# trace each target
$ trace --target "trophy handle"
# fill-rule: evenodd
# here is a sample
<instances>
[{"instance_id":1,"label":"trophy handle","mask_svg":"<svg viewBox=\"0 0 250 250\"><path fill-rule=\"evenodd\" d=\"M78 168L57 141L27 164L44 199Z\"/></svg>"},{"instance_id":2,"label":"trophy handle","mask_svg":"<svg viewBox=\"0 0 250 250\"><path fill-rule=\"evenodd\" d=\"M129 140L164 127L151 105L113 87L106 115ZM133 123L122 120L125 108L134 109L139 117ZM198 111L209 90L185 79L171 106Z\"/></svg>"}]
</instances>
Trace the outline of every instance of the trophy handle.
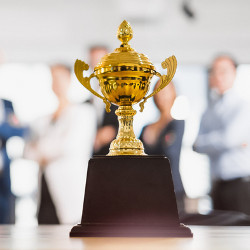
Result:
<instances>
[{"instance_id":1,"label":"trophy handle","mask_svg":"<svg viewBox=\"0 0 250 250\"><path fill-rule=\"evenodd\" d=\"M156 94L170 83L176 71L177 65L177 61L175 56L172 56L163 61L161 65L163 69L166 69L167 67L167 75L161 75L160 73L156 72L155 75L159 77L161 81L160 86L148 96L143 98L143 100L140 104L139 102L140 109L140 111L141 113L144 109L144 105L148 98L149 98L155 95Z\"/></svg>"},{"instance_id":2,"label":"trophy handle","mask_svg":"<svg viewBox=\"0 0 250 250\"><path fill-rule=\"evenodd\" d=\"M104 97L99 94L91 88L90 82L91 78L95 77L95 74L93 73L88 77L83 77L83 71L85 71L89 69L89 65L82 61L77 59L74 66L74 71L77 78L81 84L93 94L98 97L102 99L106 106L105 108L107 112L108 112L112 111L110 109L111 103Z\"/></svg>"}]
</instances>

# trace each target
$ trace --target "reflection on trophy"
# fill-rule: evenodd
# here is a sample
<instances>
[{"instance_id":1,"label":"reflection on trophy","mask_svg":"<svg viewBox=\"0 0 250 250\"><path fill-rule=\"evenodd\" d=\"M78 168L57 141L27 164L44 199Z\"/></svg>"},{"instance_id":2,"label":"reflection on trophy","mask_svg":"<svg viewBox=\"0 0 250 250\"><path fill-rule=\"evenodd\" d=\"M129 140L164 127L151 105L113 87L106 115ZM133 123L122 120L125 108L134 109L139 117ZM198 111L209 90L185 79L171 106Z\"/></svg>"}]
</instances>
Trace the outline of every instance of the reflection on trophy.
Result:
<instances>
[{"instance_id":1,"label":"reflection on trophy","mask_svg":"<svg viewBox=\"0 0 250 250\"><path fill-rule=\"evenodd\" d=\"M120 107L115 111L119 121L119 130L116 139L111 143L109 155L111 156L120 155L145 155L142 142L136 138L133 129L133 116L137 113L132 107L133 104L139 103L141 112L143 111L145 102L151 97L168 85L175 73L177 65L175 55L162 62L162 67L167 69L167 75L162 75L156 71L154 66L145 55L137 53L128 43L133 36L133 32L131 27L127 21L123 21L119 27L117 33L117 37L123 43L114 52L104 56L99 64L94 68L94 72L88 77L83 77L83 71L89 69L89 66L85 63L79 60L75 61L75 73L78 79L84 87L88 89L92 93L103 100L106 105L106 111L110 112L110 103L114 103ZM161 83L159 87L151 94L147 96L150 85L150 80L155 75L161 78ZM98 78L103 96L100 95L91 88L90 81L94 77Z\"/></svg>"},{"instance_id":2,"label":"reflection on trophy","mask_svg":"<svg viewBox=\"0 0 250 250\"><path fill-rule=\"evenodd\" d=\"M98 65L94 68L94 72L88 77L83 77L83 71L88 70L89 66L78 59L75 63L75 74L82 85L95 95L103 100L106 105L106 111L109 112L111 103L117 104L118 108L116 112L119 122L119 130L116 139L112 141L108 156L95 156L89 160L82 217L81 223L73 227L70 233L70 237L124 237L193 237L190 229L179 222L177 206L169 161L165 156L150 156L146 155L141 141L136 138L133 129L133 116L137 113L131 106L139 102L141 112L143 111L145 102L169 84L175 73L177 65L176 58L173 56L162 62L162 67L167 70L167 75L162 75L156 71L154 66L145 55L137 53L128 43L133 35L131 26L124 20L118 28L117 37L123 43L113 52L103 57ZM160 84L158 88L147 96L151 78L155 75L161 78ZM98 78L103 96L91 89L90 80L94 77Z\"/></svg>"}]
</instances>

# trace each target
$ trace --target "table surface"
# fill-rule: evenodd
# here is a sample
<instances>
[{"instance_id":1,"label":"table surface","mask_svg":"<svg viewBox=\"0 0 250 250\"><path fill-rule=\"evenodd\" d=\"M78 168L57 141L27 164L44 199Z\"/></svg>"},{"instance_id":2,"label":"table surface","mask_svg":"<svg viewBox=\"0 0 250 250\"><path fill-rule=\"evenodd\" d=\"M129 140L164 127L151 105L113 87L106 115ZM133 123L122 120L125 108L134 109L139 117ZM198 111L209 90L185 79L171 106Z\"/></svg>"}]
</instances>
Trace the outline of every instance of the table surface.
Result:
<instances>
[{"instance_id":1,"label":"table surface","mask_svg":"<svg viewBox=\"0 0 250 250\"><path fill-rule=\"evenodd\" d=\"M194 238L112 238L69 238L69 232L72 226L43 226L33 227L9 226L0 226L0 249L13 249L11 250L20 249L31 250L40 249L61 249L78 249L91 250L95 249L102 250L127 250L132 249L141 250L139 249L147 250L151 249L156 250L167 249L176 250L190 250L194 249L201 250L206 250L210 249L217 250L233 250L250 249L250 227L218 227L196 226L192 226L191 229L194 234Z\"/></svg>"}]
</instances>

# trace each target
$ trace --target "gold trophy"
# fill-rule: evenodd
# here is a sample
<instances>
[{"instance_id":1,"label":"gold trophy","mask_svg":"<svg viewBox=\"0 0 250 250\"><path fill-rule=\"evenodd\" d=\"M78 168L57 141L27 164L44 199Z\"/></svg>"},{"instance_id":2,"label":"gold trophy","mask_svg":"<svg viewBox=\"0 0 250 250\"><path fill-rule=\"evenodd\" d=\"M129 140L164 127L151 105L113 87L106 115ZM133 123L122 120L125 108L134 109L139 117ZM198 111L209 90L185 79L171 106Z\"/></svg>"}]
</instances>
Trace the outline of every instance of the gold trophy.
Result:
<instances>
[{"instance_id":1,"label":"gold trophy","mask_svg":"<svg viewBox=\"0 0 250 250\"><path fill-rule=\"evenodd\" d=\"M106 111L110 112L111 102L120 107L115 111L119 121L119 130L116 139L112 141L108 156L94 156L89 161L81 223L73 227L70 233L70 237L179 237L193 237L190 229L179 222L177 207L169 160L164 156L151 156L145 154L142 142L136 138L133 129L133 116L137 113L131 106L139 102L141 112L144 108L144 104L147 100L169 84L175 74L177 63L174 56L168 58L162 63L162 67L167 70L167 75L162 75L156 71L154 66L145 55L137 53L128 43L133 35L131 27L127 21L123 21L118 29L117 36L122 43L114 52L103 57L98 65L94 68L94 72L88 77L83 77L83 71L90 69L87 64L79 60L75 61L75 74L82 85L95 95L103 100L106 105ZM153 93L147 96L151 78L155 75L161 78L160 85ZM90 81L94 76L98 79L103 97L91 88Z\"/></svg>"},{"instance_id":2,"label":"gold trophy","mask_svg":"<svg viewBox=\"0 0 250 250\"><path fill-rule=\"evenodd\" d=\"M108 54L102 58L99 64L94 68L94 72L88 77L83 77L83 71L89 69L89 65L82 61L76 60L74 69L77 77L81 84L97 97L101 98L106 105L106 111L110 113L110 107L111 103L119 106L115 113L118 117L119 123L119 128L117 138L111 142L109 156L124 155L145 155L142 142L136 138L133 129L133 117L136 113L132 106L137 103L139 103L141 113L144 108L144 104L147 100L169 84L173 77L176 71L177 63L175 56L171 56L161 63L164 70L167 68L167 75L162 75L156 71L154 66L145 55L137 53L128 43L134 35L131 27L128 22L124 20L120 25L117 32L117 37L122 43L119 48L115 49L112 53ZM160 77L161 82L159 87L151 94L147 96L151 79L155 75ZM91 88L90 81L94 76L99 80L102 96Z\"/></svg>"}]
</instances>

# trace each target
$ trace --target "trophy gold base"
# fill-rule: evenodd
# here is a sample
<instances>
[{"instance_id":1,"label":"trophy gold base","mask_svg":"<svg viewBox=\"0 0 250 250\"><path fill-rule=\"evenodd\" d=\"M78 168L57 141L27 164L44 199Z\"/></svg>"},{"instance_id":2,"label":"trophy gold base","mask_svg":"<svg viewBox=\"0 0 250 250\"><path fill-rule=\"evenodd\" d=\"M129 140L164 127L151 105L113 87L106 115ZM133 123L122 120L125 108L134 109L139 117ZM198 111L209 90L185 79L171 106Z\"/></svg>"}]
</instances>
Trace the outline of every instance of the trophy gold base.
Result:
<instances>
[{"instance_id":1,"label":"trophy gold base","mask_svg":"<svg viewBox=\"0 0 250 250\"><path fill-rule=\"evenodd\" d=\"M142 143L139 139L133 138L119 138L114 140L113 140L110 146L108 156L130 155L146 155L144 152L144 148Z\"/></svg>"},{"instance_id":2,"label":"trophy gold base","mask_svg":"<svg viewBox=\"0 0 250 250\"><path fill-rule=\"evenodd\" d=\"M143 144L140 140L136 138L133 129L133 117L136 113L136 112L132 107L132 105L128 105L126 106L119 106L119 107L115 112L118 117L119 125L118 135L117 135L116 139L111 142L110 149L108 155L109 156L130 155L145 155L144 150Z\"/></svg>"},{"instance_id":3,"label":"trophy gold base","mask_svg":"<svg viewBox=\"0 0 250 250\"><path fill-rule=\"evenodd\" d=\"M84 203L81 223L73 227L70 233L70 237L192 237L193 235L190 229L179 222L177 207L170 166L167 158L163 156L94 156L89 162L85 193Z\"/></svg>"}]
</instances>

